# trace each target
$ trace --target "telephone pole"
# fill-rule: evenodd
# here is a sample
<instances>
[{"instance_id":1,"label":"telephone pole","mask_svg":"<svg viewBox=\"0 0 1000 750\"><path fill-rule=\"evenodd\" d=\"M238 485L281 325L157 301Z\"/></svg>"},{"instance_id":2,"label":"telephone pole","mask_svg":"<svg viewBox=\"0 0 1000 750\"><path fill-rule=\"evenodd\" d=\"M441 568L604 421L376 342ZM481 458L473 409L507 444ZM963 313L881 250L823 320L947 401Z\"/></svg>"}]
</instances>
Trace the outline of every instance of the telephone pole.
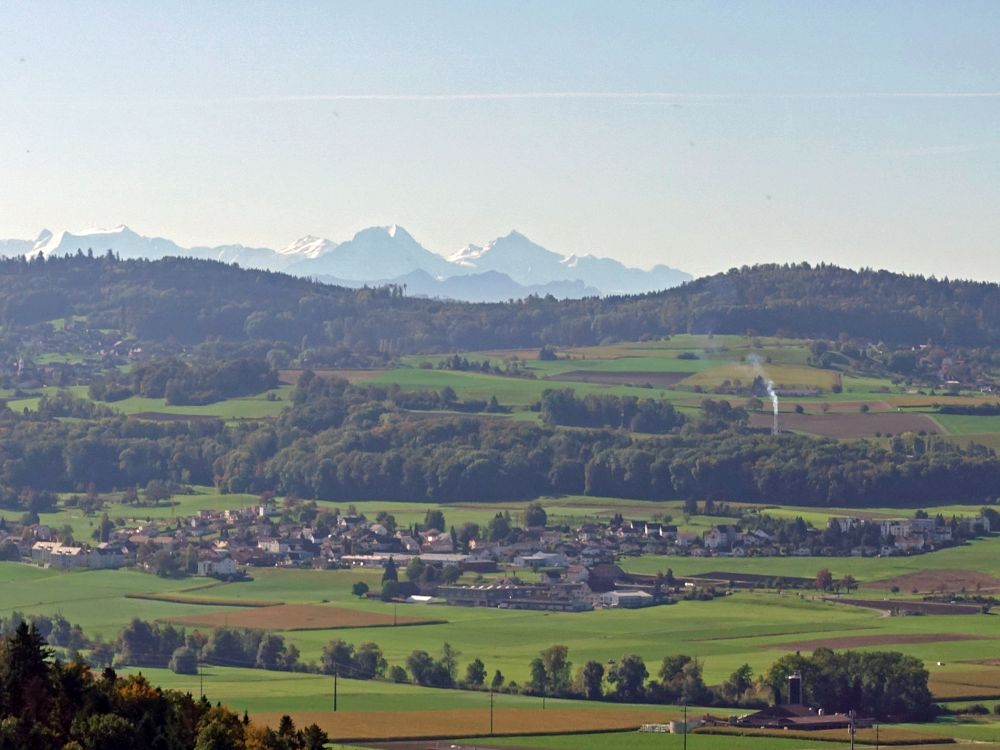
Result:
<instances>
[{"instance_id":1,"label":"telephone pole","mask_svg":"<svg viewBox=\"0 0 1000 750\"><path fill-rule=\"evenodd\" d=\"M337 713L338 707L338 672L335 671L334 676L333 704L333 711Z\"/></svg>"}]
</instances>

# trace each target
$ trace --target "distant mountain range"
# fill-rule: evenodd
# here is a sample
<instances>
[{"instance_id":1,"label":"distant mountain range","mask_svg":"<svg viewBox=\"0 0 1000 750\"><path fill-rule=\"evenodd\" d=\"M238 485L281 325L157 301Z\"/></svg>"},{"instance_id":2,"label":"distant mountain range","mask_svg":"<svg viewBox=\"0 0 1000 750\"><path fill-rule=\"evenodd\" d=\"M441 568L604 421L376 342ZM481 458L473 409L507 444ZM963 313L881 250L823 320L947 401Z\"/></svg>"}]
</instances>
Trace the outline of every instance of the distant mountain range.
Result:
<instances>
[{"instance_id":1,"label":"distant mountain range","mask_svg":"<svg viewBox=\"0 0 1000 750\"><path fill-rule=\"evenodd\" d=\"M154 260L171 256L190 257L236 263L244 267L278 271L350 287L391 283L405 285L408 295L485 302L550 294L558 298L651 292L673 287L691 279L690 274L659 264L648 270L627 267L617 260L586 255L561 255L540 246L515 230L482 246L469 245L446 258L425 248L400 226L366 228L342 244L309 235L279 249L233 245L185 248L166 238L143 236L123 225L109 229L88 229L78 233L42 231L35 240L0 240L0 256L66 255L83 249L99 254L111 249L124 259L143 258Z\"/></svg>"}]
</instances>

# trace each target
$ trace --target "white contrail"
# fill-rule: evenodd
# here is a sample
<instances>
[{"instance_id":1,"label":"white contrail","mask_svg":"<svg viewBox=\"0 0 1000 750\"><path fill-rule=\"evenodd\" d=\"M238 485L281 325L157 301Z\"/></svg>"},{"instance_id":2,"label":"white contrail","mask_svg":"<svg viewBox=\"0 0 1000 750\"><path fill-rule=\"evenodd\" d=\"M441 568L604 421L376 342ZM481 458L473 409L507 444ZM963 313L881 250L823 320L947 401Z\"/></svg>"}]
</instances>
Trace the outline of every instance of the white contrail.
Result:
<instances>
[{"instance_id":1,"label":"white contrail","mask_svg":"<svg viewBox=\"0 0 1000 750\"><path fill-rule=\"evenodd\" d=\"M969 144L952 144L906 148L889 149L882 152L884 156L901 157L915 157L956 155L1000 149L1000 143L971 143Z\"/></svg>"},{"instance_id":2,"label":"white contrail","mask_svg":"<svg viewBox=\"0 0 1000 750\"><path fill-rule=\"evenodd\" d=\"M781 100L956 99L989 99L1000 98L1000 91L966 92L929 91L809 93L718 93L670 91L542 91L534 92L415 93L411 94L379 93L333 93L216 97L193 99L168 99L167 101L231 104L267 104L325 102L450 102L473 101L541 100L630 100L706 102L772 101Z\"/></svg>"}]
</instances>

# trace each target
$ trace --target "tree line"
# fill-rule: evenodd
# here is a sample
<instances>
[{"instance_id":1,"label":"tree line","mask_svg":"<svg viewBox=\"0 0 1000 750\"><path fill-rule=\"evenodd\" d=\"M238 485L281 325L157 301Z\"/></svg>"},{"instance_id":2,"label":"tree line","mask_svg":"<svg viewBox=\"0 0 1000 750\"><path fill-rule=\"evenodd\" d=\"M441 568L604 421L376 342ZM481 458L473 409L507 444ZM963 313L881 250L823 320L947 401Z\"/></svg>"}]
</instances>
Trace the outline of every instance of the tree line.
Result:
<instances>
[{"instance_id":1,"label":"tree line","mask_svg":"<svg viewBox=\"0 0 1000 750\"><path fill-rule=\"evenodd\" d=\"M927 505L946 497L955 502L980 503L999 494L1000 461L992 450L976 445L963 447L935 441L932 451L922 438L894 439L888 446L865 440L846 441L759 433L742 426L746 411L713 401L702 420L686 424L673 434L636 436L614 429L566 429L505 420L488 420L451 415L415 416L397 407L387 391L307 375L289 407L273 422L248 422L228 427L220 420L160 423L115 417L82 422L41 419L7 412L0 415L0 508L42 511L54 502L54 493L133 488L155 480L185 484L213 484L224 492L272 493L333 500L455 501L475 497L482 500L528 498L554 494L581 494L655 500L705 498L815 506Z\"/></svg>"},{"instance_id":2,"label":"tree line","mask_svg":"<svg viewBox=\"0 0 1000 750\"><path fill-rule=\"evenodd\" d=\"M640 399L630 396L624 397L594 394L577 397L573 388L549 389L543 391L539 408L543 422L548 425L587 427L606 427L627 429L633 432L659 434L674 432L688 420L667 401L656 399Z\"/></svg>"}]
</instances>

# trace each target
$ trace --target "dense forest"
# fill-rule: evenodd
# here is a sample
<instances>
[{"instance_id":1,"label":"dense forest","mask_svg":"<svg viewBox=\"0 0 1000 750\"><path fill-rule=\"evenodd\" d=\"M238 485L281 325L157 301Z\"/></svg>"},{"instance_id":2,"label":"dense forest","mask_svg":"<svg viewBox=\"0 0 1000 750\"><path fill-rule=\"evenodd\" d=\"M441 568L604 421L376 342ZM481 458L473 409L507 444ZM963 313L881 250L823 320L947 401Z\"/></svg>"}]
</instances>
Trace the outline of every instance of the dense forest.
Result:
<instances>
[{"instance_id":1,"label":"dense forest","mask_svg":"<svg viewBox=\"0 0 1000 750\"><path fill-rule=\"evenodd\" d=\"M110 668L96 675L85 662L65 663L52 659L52 652L35 626L22 622L15 631L0 640L0 746L6 750L132 750L139 747L154 750L207 750L211 748L270 750L321 750L329 739L315 724L299 731L287 716L276 731L251 724L248 715L241 717L224 707L212 705L204 696L197 700L191 694L157 688L140 675L121 678Z\"/></svg>"},{"instance_id":2,"label":"dense forest","mask_svg":"<svg viewBox=\"0 0 1000 750\"><path fill-rule=\"evenodd\" d=\"M669 433L656 435L595 428L570 429L446 414L410 414L394 403L399 389L355 385L305 374L291 404L274 422L248 422L231 428L216 420L157 423L110 416L88 422L50 419L5 412L0 433L0 508L42 511L54 502L52 492L123 489L162 479L178 483L214 484L226 492L267 492L330 500L392 499L414 501L501 500L563 493L650 499L707 498L819 506L920 505L947 497L955 502L979 503L1000 494L1000 461L992 451L975 446L965 449L915 435L895 437L887 444L764 434L746 427L746 412L723 401L705 401L701 420L674 419ZM652 425L659 430L667 425L662 414Z\"/></svg>"},{"instance_id":3,"label":"dense forest","mask_svg":"<svg viewBox=\"0 0 1000 750\"><path fill-rule=\"evenodd\" d=\"M216 262L171 258L158 261L119 260L110 254L93 256L82 252L72 257L0 260L0 320L7 326L27 326L70 316L85 316L91 327L120 332L143 341L174 341L184 344L267 341L368 356L494 348L588 345L684 333L734 333L834 339L841 337L911 345L934 341L956 346L980 346L1000 343L1000 285L987 283L930 279L881 271L853 271L825 265L766 265L740 268L694 281L677 288L647 295L559 301L549 297L494 304L468 304L407 297L399 286L350 290L270 272L242 269Z\"/></svg>"}]
</instances>

